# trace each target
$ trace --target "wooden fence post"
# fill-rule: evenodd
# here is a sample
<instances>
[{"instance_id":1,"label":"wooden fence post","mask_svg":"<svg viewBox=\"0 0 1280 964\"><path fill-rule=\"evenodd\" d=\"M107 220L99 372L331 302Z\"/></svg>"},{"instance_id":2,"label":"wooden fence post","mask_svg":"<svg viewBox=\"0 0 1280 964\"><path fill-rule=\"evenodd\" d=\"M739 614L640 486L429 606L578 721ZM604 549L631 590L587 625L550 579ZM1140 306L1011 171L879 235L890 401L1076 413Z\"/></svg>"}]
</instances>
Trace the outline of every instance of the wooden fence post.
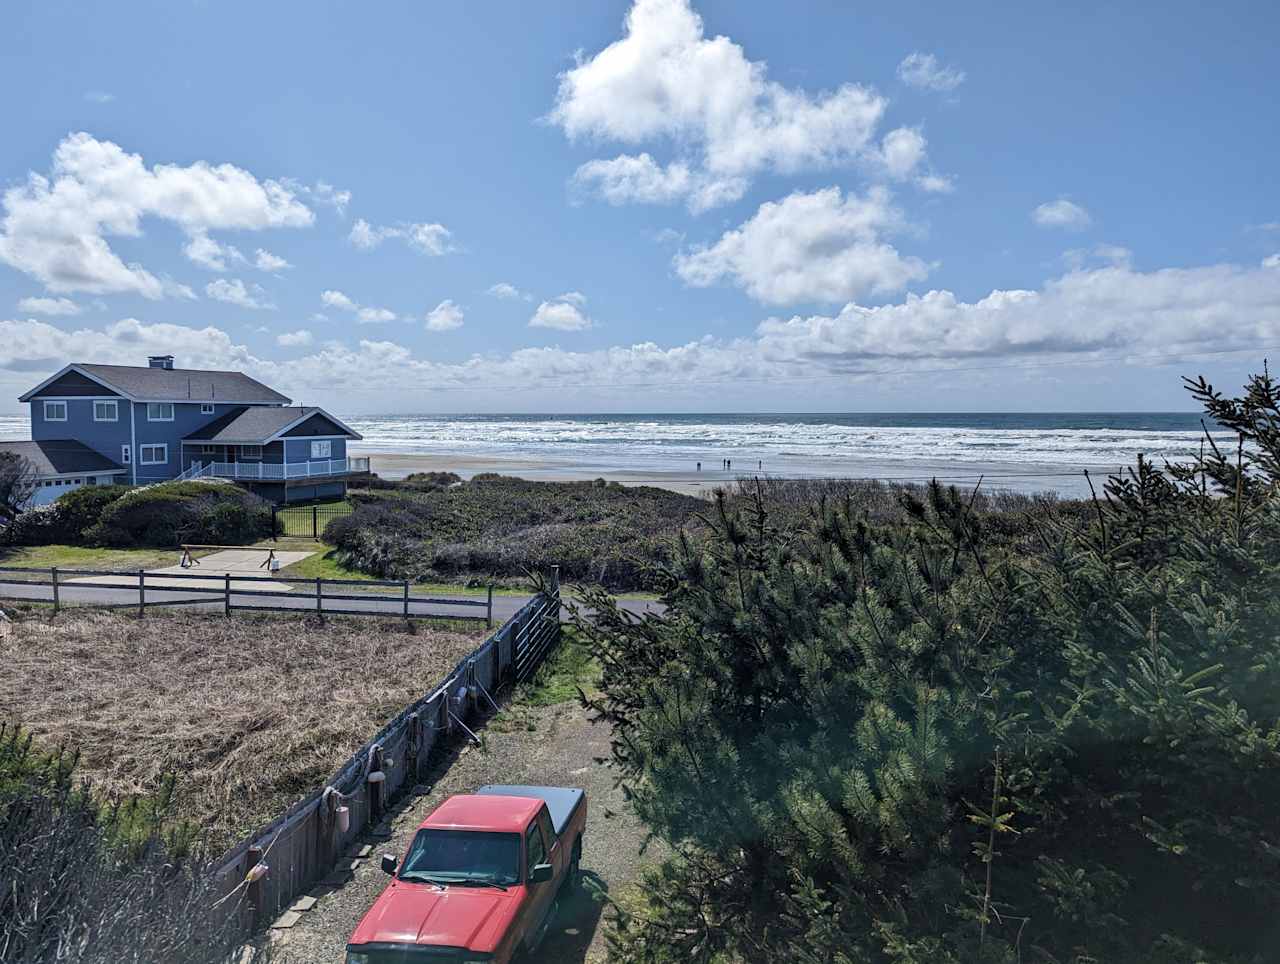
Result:
<instances>
[{"instance_id":1,"label":"wooden fence post","mask_svg":"<svg viewBox=\"0 0 1280 964\"><path fill-rule=\"evenodd\" d=\"M315 584L316 612L322 616L323 612L322 605L322 581L320 577L316 577Z\"/></svg>"},{"instance_id":2,"label":"wooden fence post","mask_svg":"<svg viewBox=\"0 0 1280 964\"><path fill-rule=\"evenodd\" d=\"M409 608L410 604L409 594L410 594L409 582L407 578L403 582L403 613L405 620L409 619L410 612Z\"/></svg>"},{"instance_id":3,"label":"wooden fence post","mask_svg":"<svg viewBox=\"0 0 1280 964\"><path fill-rule=\"evenodd\" d=\"M145 570L140 568L138 571L138 587L139 591L138 612L139 617L144 616L145 606Z\"/></svg>"},{"instance_id":4,"label":"wooden fence post","mask_svg":"<svg viewBox=\"0 0 1280 964\"><path fill-rule=\"evenodd\" d=\"M59 591L58 570L56 566L51 567L52 593L53 609L55 616L59 611L60 606Z\"/></svg>"},{"instance_id":5,"label":"wooden fence post","mask_svg":"<svg viewBox=\"0 0 1280 964\"><path fill-rule=\"evenodd\" d=\"M260 880L254 880L247 884L246 889L247 902L252 919L251 927L256 930L262 914L262 886ZM263 851L261 847L255 845L249 847L246 852L245 874L247 878L251 870L261 862Z\"/></svg>"},{"instance_id":6,"label":"wooden fence post","mask_svg":"<svg viewBox=\"0 0 1280 964\"><path fill-rule=\"evenodd\" d=\"M231 576L229 571L224 574L224 615L229 617L232 611L231 596Z\"/></svg>"},{"instance_id":7,"label":"wooden fence post","mask_svg":"<svg viewBox=\"0 0 1280 964\"><path fill-rule=\"evenodd\" d=\"M493 625L493 595L494 587L491 582L488 587L486 627L491 629Z\"/></svg>"}]
</instances>

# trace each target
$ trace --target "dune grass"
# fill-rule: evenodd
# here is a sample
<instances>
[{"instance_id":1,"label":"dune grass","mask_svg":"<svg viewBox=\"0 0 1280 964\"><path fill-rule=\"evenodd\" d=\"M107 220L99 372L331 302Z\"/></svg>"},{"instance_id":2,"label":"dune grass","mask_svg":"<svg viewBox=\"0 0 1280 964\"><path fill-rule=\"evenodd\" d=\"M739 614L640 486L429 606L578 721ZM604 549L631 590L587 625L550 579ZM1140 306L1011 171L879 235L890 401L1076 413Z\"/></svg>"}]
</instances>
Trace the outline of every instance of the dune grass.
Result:
<instances>
[{"instance_id":1,"label":"dune grass","mask_svg":"<svg viewBox=\"0 0 1280 964\"><path fill-rule=\"evenodd\" d=\"M238 614L229 620L196 613L149 613L144 620L123 613L77 612L54 617L26 609L0 631L0 718L20 721L44 747L73 746L81 751L78 771L105 793L152 794L174 775L180 809L211 839L225 844L237 839L322 784L344 760L407 704L427 693L484 636L484 630L465 623L439 628L388 620Z\"/></svg>"}]
</instances>

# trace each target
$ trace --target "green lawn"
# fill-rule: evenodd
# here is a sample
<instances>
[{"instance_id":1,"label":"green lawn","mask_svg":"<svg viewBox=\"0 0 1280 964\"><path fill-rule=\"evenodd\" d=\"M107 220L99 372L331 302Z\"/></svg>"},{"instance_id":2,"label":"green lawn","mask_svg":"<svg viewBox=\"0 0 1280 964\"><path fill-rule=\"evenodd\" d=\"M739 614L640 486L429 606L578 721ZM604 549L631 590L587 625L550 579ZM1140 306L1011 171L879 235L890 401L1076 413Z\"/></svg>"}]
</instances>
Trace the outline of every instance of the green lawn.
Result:
<instances>
[{"instance_id":1,"label":"green lawn","mask_svg":"<svg viewBox=\"0 0 1280 964\"><path fill-rule=\"evenodd\" d=\"M68 569L90 569L116 571L135 571L139 569L152 569L176 565L180 561L181 549L126 549L92 548L62 545L33 546L0 549L0 566L38 567L45 568L55 566Z\"/></svg>"}]
</instances>

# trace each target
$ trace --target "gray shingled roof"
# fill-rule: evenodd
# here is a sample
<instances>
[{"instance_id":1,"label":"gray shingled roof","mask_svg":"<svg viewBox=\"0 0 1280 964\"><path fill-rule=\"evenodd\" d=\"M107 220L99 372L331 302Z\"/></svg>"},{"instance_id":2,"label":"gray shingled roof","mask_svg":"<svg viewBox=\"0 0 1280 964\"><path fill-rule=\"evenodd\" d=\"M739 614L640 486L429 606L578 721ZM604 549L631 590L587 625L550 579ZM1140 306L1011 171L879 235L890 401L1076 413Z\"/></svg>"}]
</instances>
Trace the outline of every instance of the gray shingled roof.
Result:
<instances>
[{"instance_id":1,"label":"gray shingled roof","mask_svg":"<svg viewBox=\"0 0 1280 964\"><path fill-rule=\"evenodd\" d=\"M76 367L136 399L174 401L184 400L250 403L289 404L289 398L240 372L185 369L168 369L145 367L76 363Z\"/></svg>"},{"instance_id":2,"label":"gray shingled roof","mask_svg":"<svg viewBox=\"0 0 1280 964\"><path fill-rule=\"evenodd\" d=\"M41 441L0 441L0 452L12 452L31 461L40 476L56 475L108 473L125 471L122 466L78 441L72 440L45 440Z\"/></svg>"},{"instance_id":3,"label":"gray shingled roof","mask_svg":"<svg viewBox=\"0 0 1280 964\"><path fill-rule=\"evenodd\" d=\"M316 407L251 407L231 411L185 437L184 441L196 441L220 444L262 444L285 427L298 420L323 410Z\"/></svg>"}]
</instances>

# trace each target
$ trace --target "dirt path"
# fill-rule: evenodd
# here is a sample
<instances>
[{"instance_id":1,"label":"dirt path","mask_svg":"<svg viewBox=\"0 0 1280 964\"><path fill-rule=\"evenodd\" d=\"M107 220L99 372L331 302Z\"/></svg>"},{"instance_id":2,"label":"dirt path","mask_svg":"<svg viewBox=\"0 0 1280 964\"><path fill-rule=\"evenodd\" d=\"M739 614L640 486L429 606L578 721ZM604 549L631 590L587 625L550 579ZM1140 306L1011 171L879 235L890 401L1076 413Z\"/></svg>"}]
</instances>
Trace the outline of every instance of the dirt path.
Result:
<instances>
[{"instance_id":1,"label":"dirt path","mask_svg":"<svg viewBox=\"0 0 1280 964\"><path fill-rule=\"evenodd\" d=\"M320 900L290 929L282 932L281 952L289 964L342 964L347 937L388 881L377 865L381 852L404 853L416 827L434 807L451 794L470 791L489 783L560 785L586 788L590 808L582 862L583 871L593 883L615 893L632 880L637 870L643 829L627 808L620 790L614 789L612 769L594 760L609 756L609 730L588 721L576 702L542 707L510 707L481 730L486 746L466 748L434 785L404 799L390 820L390 840L369 839L375 849L353 872L342 862L344 873L313 892ZM574 964L605 959L600 905L582 894L561 909L539 954L529 960L538 964Z\"/></svg>"}]
</instances>

